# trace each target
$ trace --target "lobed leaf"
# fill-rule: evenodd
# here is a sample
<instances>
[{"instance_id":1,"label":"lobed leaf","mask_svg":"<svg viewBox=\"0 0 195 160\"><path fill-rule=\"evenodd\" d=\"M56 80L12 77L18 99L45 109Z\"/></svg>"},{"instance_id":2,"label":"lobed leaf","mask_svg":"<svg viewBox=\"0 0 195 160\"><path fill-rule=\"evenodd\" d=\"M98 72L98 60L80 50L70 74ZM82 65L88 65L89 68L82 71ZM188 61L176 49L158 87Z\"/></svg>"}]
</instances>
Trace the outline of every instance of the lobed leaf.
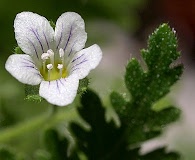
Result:
<instances>
[{"instance_id":1,"label":"lobed leaf","mask_svg":"<svg viewBox=\"0 0 195 160\"><path fill-rule=\"evenodd\" d=\"M182 73L183 67L182 65L172 66L174 62L181 54L177 51L177 40L175 34L167 24L162 24L149 38L148 49L142 51L143 58L147 66L147 70L144 72L139 62L135 58L131 59L126 68L125 81L127 88L131 94L133 103L140 106L151 106L154 102L158 100L164 96L170 91L170 87L178 80Z\"/></svg>"},{"instance_id":2,"label":"lobed leaf","mask_svg":"<svg viewBox=\"0 0 195 160\"><path fill-rule=\"evenodd\" d=\"M87 130L79 125L75 123L71 123L71 129L76 138L77 146L79 149L81 151L86 155L88 159L114 159L118 157L118 158L122 156L121 154L126 152L126 142L124 136L123 127L117 128L113 122L114 121L107 122L105 118L105 108L103 107L99 98L94 92L88 90L82 97L81 100L81 105L82 106L78 107L78 111L81 117L89 124L91 130Z\"/></svg>"},{"instance_id":3,"label":"lobed leaf","mask_svg":"<svg viewBox=\"0 0 195 160\"><path fill-rule=\"evenodd\" d=\"M126 137L128 142L130 146L140 146L140 144L146 140L153 138L157 136L161 133L163 128L170 123L178 119L180 114L180 110L170 106L165 107L165 109L160 110L157 112L152 109L153 104L158 101L168 93L169 93L171 86L176 83L179 79L183 71L183 65L174 65L176 60L179 58L180 54L177 50L177 39L174 32L166 23L158 27L151 36L149 36L148 44L148 48L141 51L143 58L147 68L146 70L143 69L140 63L137 59L133 58L130 60L126 68L125 79L126 86L131 96L131 101L126 101L116 94L111 94L111 103L119 116L122 125L125 126L126 132L128 136ZM159 151L164 157L169 157L169 154Z\"/></svg>"},{"instance_id":4,"label":"lobed leaf","mask_svg":"<svg viewBox=\"0 0 195 160\"><path fill-rule=\"evenodd\" d=\"M77 160L78 158L77 154L73 152L69 157L68 152L68 141L65 137L61 138L60 137L57 131L53 129L49 129L45 131L44 138L44 144L47 152L42 152L41 156L38 157L45 158L51 157L47 160L59 160L66 159L73 160ZM44 153L49 153L50 156L49 156L46 154Z\"/></svg>"}]
</instances>

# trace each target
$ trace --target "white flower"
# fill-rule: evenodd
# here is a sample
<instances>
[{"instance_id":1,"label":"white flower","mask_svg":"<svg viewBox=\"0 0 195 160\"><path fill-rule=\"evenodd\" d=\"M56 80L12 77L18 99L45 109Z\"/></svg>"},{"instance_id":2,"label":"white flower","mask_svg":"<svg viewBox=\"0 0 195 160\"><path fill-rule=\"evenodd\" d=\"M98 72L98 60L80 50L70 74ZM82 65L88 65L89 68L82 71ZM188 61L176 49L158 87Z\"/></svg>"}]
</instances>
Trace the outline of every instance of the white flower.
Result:
<instances>
[{"instance_id":1,"label":"white flower","mask_svg":"<svg viewBox=\"0 0 195 160\"><path fill-rule=\"evenodd\" d=\"M60 106L64 106L72 103L77 93L79 79L82 79L88 75L90 71L98 65L102 57L102 52L98 45L93 45L88 48L84 49L85 43L87 39L87 34L85 31L85 25L81 16L73 12L66 12L59 17L56 23L55 31L50 25L49 21L45 18L37 14L30 12L24 12L17 14L14 23L15 33L15 37L19 46L25 54L14 54L9 57L4 67L18 80L23 83L31 85L40 85L39 93L41 97L45 98L49 103Z\"/></svg>"}]
</instances>

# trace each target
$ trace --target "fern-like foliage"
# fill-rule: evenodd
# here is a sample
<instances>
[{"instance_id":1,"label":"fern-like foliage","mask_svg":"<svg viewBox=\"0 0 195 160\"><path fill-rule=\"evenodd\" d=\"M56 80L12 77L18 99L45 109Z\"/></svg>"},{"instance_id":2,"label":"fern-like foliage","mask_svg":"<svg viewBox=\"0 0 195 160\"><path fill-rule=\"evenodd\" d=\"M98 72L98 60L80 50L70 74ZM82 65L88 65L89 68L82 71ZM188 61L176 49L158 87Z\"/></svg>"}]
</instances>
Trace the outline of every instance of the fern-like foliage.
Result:
<instances>
[{"instance_id":1,"label":"fern-like foliage","mask_svg":"<svg viewBox=\"0 0 195 160\"><path fill-rule=\"evenodd\" d=\"M166 153L164 148L155 151L147 155L142 156L138 154L142 142L155 137L161 133L164 126L176 120L180 114L180 110L172 106L165 106L165 109L158 111L152 109L153 104L162 98L170 91L170 87L179 79L182 73L183 67L182 65L175 65L173 62L179 58L180 54L177 50L177 40L174 32L167 24L163 24L157 29L154 32L149 38L148 47L149 48L141 51L143 59L147 67L148 68L144 70L137 59L131 59L126 67L125 82L127 88L131 96L131 100L129 101L125 100L119 93L113 92L110 97L112 105L118 115L121 122L121 127L116 127L112 121L108 123L105 119L105 110L99 98L94 92L89 91L81 97L81 106L77 108L79 115L90 125L90 130L87 130L75 123L71 123L71 129L76 139L77 146L78 150L84 153L88 160L114 160L112 159L121 160L119 159L128 160L130 159L135 160L148 160L157 159L161 160L168 159L174 160L179 159L179 155L175 153Z\"/></svg>"}]
</instances>

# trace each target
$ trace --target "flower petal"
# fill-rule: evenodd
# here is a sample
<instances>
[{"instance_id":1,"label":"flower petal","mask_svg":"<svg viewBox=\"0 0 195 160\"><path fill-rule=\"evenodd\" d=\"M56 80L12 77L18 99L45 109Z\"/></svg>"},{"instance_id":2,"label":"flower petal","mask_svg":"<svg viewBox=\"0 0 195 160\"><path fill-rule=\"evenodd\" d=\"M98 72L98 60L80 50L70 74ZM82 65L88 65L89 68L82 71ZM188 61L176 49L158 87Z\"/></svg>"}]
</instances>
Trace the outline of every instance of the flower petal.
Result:
<instances>
[{"instance_id":1,"label":"flower petal","mask_svg":"<svg viewBox=\"0 0 195 160\"><path fill-rule=\"evenodd\" d=\"M69 70L70 75L73 74L77 75L79 79L82 79L88 75L90 71L91 70L97 67L97 66L101 60L102 56L102 52L99 46L95 44L87 48L82 50L76 54L75 55L70 63L68 67L68 72Z\"/></svg>"},{"instance_id":2,"label":"flower petal","mask_svg":"<svg viewBox=\"0 0 195 160\"><path fill-rule=\"evenodd\" d=\"M66 78L62 78L54 81L42 81L39 92L40 96L46 99L49 103L60 106L65 106L71 103L72 103L76 96L79 83L79 82L78 78L73 75Z\"/></svg>"},{"instance_id":3,"label":"flower petal","mask_svg":"<svg viewBox=\"0 0 195 160\"><path fill-rule=\"evenodd\" d=\"M15 37L17 41L18 44L23 51L25 53L36 57L39 59L41 54L45 52L49 49L52 49L54 33L54 31L50 24L46 18L34 13L30 12L24 12L17 14L17 15L14 22L15 33Z\"/></svg>"},{"instance_id":4,"label":"flower petal","mask_svg":"<svg viewBox=\"0 0 195 160\"><path fill-rule=\"evenodd\" d=\"M8 72L19 81L25 84L33 85L37 85L42 81L42 77L37 69L30 56L29 55L19 54L14 54L10 56L6 62L5 67Z\"/></svg>"},{"instance_id":5,"label":"flower petal","mask_svg":"<svg viewBox=\"0 0 195 160\"><path fill-rule=\"evenodd\" d=\"M70 55L75 53L79 51L83 48L84 48L86 40L87 40L87 34L85 31L85 26L84 21L81 17L81 16L76 13L72 12L66 12L59 17L56 23L55 34L54 38L56 43L56 49L60 50L58 49L63 48L66 55L66 56L70 56Z\"/></svg>"}]
</instances>

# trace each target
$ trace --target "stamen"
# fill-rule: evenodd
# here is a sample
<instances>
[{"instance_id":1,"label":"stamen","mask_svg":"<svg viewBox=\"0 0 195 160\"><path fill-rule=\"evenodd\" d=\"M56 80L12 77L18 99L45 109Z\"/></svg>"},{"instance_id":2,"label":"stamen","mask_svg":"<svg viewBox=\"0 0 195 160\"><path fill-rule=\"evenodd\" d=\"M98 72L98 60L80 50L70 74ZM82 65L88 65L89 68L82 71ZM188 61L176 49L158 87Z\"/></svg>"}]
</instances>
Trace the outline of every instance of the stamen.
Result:
<instances>
[{"instance_id":1,"label":"stamen","mask_svg":"<svg viewBox=\"0 0 195 160\"><path fill-rule=\"evenodd\" d=\"M43 59L43 66L42 64L43 70L43 74L45 71L45 64L47 59L49 59L49 57L50 57L48 53L43 53L41 56L42 61Z\"/></svg>"},{"instance_id":2,"label":"stamen","mask_svg":"<svg viewBox=\"0 0 195 160\"><path fill-rule=\"evenodd\" d=\"M63 58L64 56L64 51L61 47L59 50L59 54L60 58Z\"/></svg>"},{"instance_id":3,"label":"stamen","mask_svg":"<svg viewBox=\"0 0 195 160\"><path fill-rule=\"evenodd\" d=\"M41 59L45 61L45 60L49 59L50 55L48 53L44 53L41 55Z\"/></svg>"},{"instance_id":4,"label":"stamen","mask_svg":"<svg viewBox=\"0 0 195 160\"><path fill-rule=\"evenodd\" d=\"M60 77L62 77L63 64L58 64L57 68L60 70Z\"/></svg>"},{"instance_id":5,"label":"stamen","mask_svg":"<svg viewBox=\"0 0 195 160\"><path fill-rule=\"evenodd\" d=\"M42 65L43 69L43 73L45 73L45 59L43 62L43 67Z\"/></svg>"},{"instance_id":6,"label":"stamen","mask_svg":"<svg viewBox=\"0 0 195 160\"><path fill-rule=\"evenodd\" d=\"M47 64L47 69L49 70L53 69L53 65L51 64Z\"/></svg>"},{"instance_id":7,"label":"stamen","mask_svg":"<svg viewBox=\"0 0 195 160\"><path fill-rule=\"evenodd\" d=\"M63 68L63 64L58 64L57 68L59 69L59 70Z\"/></svg>"},{"instance_id":8,"label":"stamen","mask_svg":"<svg viewBox=\"0 0 195 160\"><path fill-rule=\"evenodd\" d=\"M64 51L61 47L59 50L59 55L61 59L62 64L64 64Z\"/></svg>"},{"instance_id":9,"label":"stamen","mask_svg":"<svg viewBox=\"0 0 195 160\"><path fill-rule=\"evenodd\" d=\"M48 50L47 52L49 55L51 63L54 65L54 54L53 50L49 49L51 50Z\"/></svg>"},{"instance_id":10,"label":"stamen","mask_svg":"<svg viewBox=\"0 0 195 160\"><path fill-rule=\"evenodd\" d=\"M53 68L53 65L51 64L47 64L48 74L48 80L50 80L50 72Z\"/></svg>"}]
</instances>

